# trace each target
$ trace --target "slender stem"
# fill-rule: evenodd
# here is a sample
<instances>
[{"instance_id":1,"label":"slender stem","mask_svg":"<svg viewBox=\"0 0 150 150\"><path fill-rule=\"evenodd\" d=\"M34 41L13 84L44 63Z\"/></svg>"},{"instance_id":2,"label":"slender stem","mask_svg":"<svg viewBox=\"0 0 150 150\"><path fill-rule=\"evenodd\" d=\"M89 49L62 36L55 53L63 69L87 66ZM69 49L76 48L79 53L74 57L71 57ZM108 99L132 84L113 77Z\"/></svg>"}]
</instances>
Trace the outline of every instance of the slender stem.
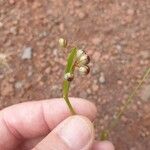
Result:
<instances>
[{"instance_id":1,"label":"slender stem","mask_svg":"<svg viewBox=\"0 0 150 150\"><path fill-rule=\"evenodd\" d=\"M130 96L129 94L129 98L128 96L127 100L122 109L120 109L120 110L117 114L116 116L118 119L123 115L124 111L125 110L126 110L128 106L132 101L133 98L136 94L139 89L139 87L140 89L142 85L148 76L150 72L150 68L149 68L144 75L142 79L139 83L137 87L135 88L131 94Z\"/></svg>"},{"instance_id":2,"label":"slender stem","mask_svg":"<svg viewBox=\"0 0 150 150\"><path fill-rule=\"evenodd\" d=\"M75 115L76 113L74 109L71 104L69 99L68 96L64 96L64 98L67 104L72 115Z\"/></svg>"},{"instance_id":3,"label":"slender stem","mask_svg":"<svg viewBox=\"0 0 150 150\"><path fill-rule=\"evenodd\" d=\"M67 84L68 88L67 93L65 93L67 92L63 93L63 97L67 104L70 111L72 115L75 115L76 113L73 107L70 102L69 97L68 99L68 94L70 86L70 82L68 80L67 82L68 86ZM76 64L76 60L73 65L71 73L75 74L74 73L75 68Z\"/></svg>"},{"instance_id":4,"label":"slender stem","mask_svg":"<svg viewBox=\"0 0 150 150\"><path fill-rule=\"evenodd\" d=\"M125 104L123 106L115 116L116 117L113 117L111 124L110 122L110 127L106 130L102 132L101 136L100 136L102 140L106 140L108 138L109 134L112 130L114 128L115 128L118 122L127 108L128 108L129 104L133 101L133 97L135 96L137 92L144 82L148 77L150 73L150 69L149 67L141 80L137 86L133 91L128 97Z\"/></svg>"}]
</instances>

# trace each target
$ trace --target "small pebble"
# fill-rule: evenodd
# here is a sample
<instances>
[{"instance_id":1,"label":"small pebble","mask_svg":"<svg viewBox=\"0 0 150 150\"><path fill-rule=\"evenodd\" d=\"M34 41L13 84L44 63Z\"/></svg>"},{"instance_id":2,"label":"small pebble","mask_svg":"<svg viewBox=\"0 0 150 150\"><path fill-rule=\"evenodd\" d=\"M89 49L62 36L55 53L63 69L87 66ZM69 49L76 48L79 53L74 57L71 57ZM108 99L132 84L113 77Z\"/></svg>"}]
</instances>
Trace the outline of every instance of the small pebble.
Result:
<instances>
[{"instance_id":1,"label":"small pebble","mask_svg":"<svg viewBox=\"0 0 150 150\"><path fill-rule=\"evenodd\" d=\"M123 81L122 80L118 80L117 83L118 85L122 85L123 83Z\"/></svg>"},{"instance_id":2,"label":"small pebble","mask_svg":"<svg viewBox=\"0 0 150 150\"><path fill-rule=\"evenodd\" d=\"M150 51L149 50L145 51L147 50L143 51L141 51L140 55L145 59L146 59L150 58Z\"/></svg>"},{"instance_id":3,"label":"small pebble","mask_svg":"<svg viewBox=\"0 0 150 150\"><path fill-rule=\"evenodd\" d=\"M93 83L92 88L93 92L97 92L99 88L98 85L94 84Z\"/></svg>"},{"instance_id":4,"label":"small pebble","mask_svg":"<svg viewBox=\"0 0 150 150\"><path fill-rule=\"evenodd\" d=\"M17 27L11 27L9 32L14 35L17 35L18 31L17 33Z\"/></svg>"},{"instance_id":5,"label":"small pebble","mask_svg":"<svg viewBox=\"0 0 150 150\"><path fill-rule=\"evenodd\" d=\"M116 47L118 51L121 51L122 50L122 46L119 44L117 44Z\"/></svg>"},{"instance_id":6,"label":"small pebble","mask_svg":"<svg viewBox=\"0 0 150 150\"><path fill-rule=\"evenodd\" d=\"M99 45L101 41L99 37L95 37L92 39L92 43L95 45Z\"/></svg>"},{"instance_id":7,"label":"small pebble","mask_svg":"<svg viewBox=\"0 0 150 150\"><path fill-rule=\"evenodd\" d=\"M128 15L134 15L135 11L132 9L128 9L127 12Z\"/></svg>"},{"instance_id":8,"label":"small pebble","mask_svg":"<svg viewBox=\"0 0 150 150\"><path fill-rule=\"evenodd\" d=\"M102 72L100 74L99 81L102 85L103 84L106 82L104 73Z\"/></svg>"},{"instance_id":9,"label":"small pebble","mask_svg":"<svg viewBox=\"0 0 150 150\"><path fill-rule=\"evenodd\" d=\"M63 23L62 22L59 26L59 30L62 32L64 32L65 28Z\"/></svg>"},{"instance_id":10,"label":"small pebble","mask_svg":"<svg viewBox=\"0 0 150 150\"><path fill-rule=\"evenodd\" d=\"M21 89L23 84L21 81L17 81L15 84L15 88L17 89Z\"/></svg>"},{"instance_id":11,"label":"small pebble","mask_svg":"<svg viewBox=\"0 0 150 150\"><path fill-rule=\"evenodd\" d=\"M15 4L16 1L14 0L9 0L9 2L11 5Z\"/></svg>"},{"instance_id":12,"label":"small pebble","mask_svg":"<svg viewBox=\"0 0 150 150\"><path fill-rule=\"evenodd\" d=\"M13 84L9 83L7 80L3 80L1 83L1 85L3 88L1 90L1 96L5 96L3 97L10 95L12 95L10 96L14 95L14 91Z\"/></svg>"},{"instance_id":13,"label":"small pebble","mask_svg":"<svg viewBox=\"0 0 150 150\"><path fill-rule=\"evenodd\" d=\"M31 59L32 57L32 48L30 47L25 47L23 50L22 56L20 57L24 60L25 59Z\"/></svg>"},{"instance_id":14,"label":"small pebble","mask_svg":"<svg viewBox=\"0 0 150 150\"><path fill-rule=\"evenodd\" d=\"M79 20L80 18L81 20L85 18L85 16L86 16L84 12L80 11L78 13Z\"/></svg>"},{"instance_id":15,"label":"small pebble","mask_svg":"<svg viewBox=\"0 0 150 150\"><path fill-rule=\"evenodd\" d=\"M82 6L82 2L80 1L74 1L75 8L76 7L81 7Z\"/></svg>"},{"instance_id":16,"label":"small pebble","mask_svg":"<svg viewBox=\"0 0 150 150\"><path fill-rule=\"evenodd\" d=\"M97 62L100 60L101 56L100 52L96 52L98 51L94 52L93 57L92 55L93 59L94 60Z\"/></svg>"},{"instance_id":17,"label":"small pebble","mask_svg":"<svg viewBox=\"0 0 150 150\"><path fill-rule=\"evenodd\" d=\"M141 91L141 92L140 96L143 101L147 101L147 103L150 99L150 83L149 85L145 85Z\"/></svg>"},{"instance_id":18,"label":"small pebble","mask_svg":"<svg viewBox=\"0 0 150 150\"><path fill-rule=\"evenodd\" d=\"M43 38L47 36L49 34L45 31L41 32L40 32L38 36L40 37L38 38Z\"/></svg>"},{"instance_id":19,"label":"small pebble","mask_svg":"<svg viewBox=\"0 0 150 150\"><path fill-rule=\"evenodd\" d=\"M3 23L1 21L0 23L0 28L4 27L3 26Z\"/></svg>"},{"instance_id":20,"label":"small pebble","mask_svg":"<svg viewBox=\"0 0 150 150\"><path fill-rule=\"evenodd\" d=\"M7 63L6 55L2 53L0 53L0 67L3 66L5 66Z\"/></svg>"}]
</instances>

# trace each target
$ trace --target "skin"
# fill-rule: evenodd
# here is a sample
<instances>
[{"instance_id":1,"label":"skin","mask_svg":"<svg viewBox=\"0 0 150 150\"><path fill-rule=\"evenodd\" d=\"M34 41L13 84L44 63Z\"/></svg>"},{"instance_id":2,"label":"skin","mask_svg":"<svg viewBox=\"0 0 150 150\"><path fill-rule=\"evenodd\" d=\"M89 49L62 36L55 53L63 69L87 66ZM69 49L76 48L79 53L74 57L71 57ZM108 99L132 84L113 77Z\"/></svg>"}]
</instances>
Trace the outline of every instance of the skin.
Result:
<instances>
[{"instance_id":1,"label":"skin","mask_svg":"<svg viewBox=\"0 0 150 150\"><path fill-rule=\"evenodd\" d=\"M70 116L70 113L66 105L62 99L54 99L23 103L11 106L4 109L0 111L0 149L3 150L31 150L29 149L36 150L114 150L113 145L108 141L94 141L94 130L92 122L95 118L96 114L96 107L91 103L83 99L71 98L71 102L78 115Z\"/></svg>"}]
</instances>

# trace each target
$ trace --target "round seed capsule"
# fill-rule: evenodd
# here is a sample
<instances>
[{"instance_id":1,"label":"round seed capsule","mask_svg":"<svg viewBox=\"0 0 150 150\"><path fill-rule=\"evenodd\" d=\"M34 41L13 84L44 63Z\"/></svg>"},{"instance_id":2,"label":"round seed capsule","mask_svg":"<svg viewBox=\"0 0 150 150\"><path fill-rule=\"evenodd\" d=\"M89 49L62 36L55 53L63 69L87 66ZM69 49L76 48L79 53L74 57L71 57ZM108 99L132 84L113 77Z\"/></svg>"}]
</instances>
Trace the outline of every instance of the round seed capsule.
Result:
<instances>
[{"instance_id":1,"label":"round seed capsule","mask_svg":"<svg viewBox=\"0 0 150 150\"><path fill-rule=\"evenodd\" d=\"M68 81L72 81L74 79L74 75L70 73L66 73L64 76L64 79Z\"/></svg>"},{"instance_id":2,"label":"round seed capsule","mask_svg":"<svg viewBox=\"0 0 150 150\"><path fill-rule=\"evenodd\" d=\"M81 66L79 69L80 74L85 75L87 75L90 71L90 70L89 66Z\"/></svg>"},{"instance_id":3,"label":"round seed capsule","mask_svg":"<svg viewBox=\"0 0 150 150\"><path fill-rule=\"evenodd\" d=\"M84 54L86 53L81 49L80 48L77 52L77 57L78 59Z\"/></svg>"},{"instance_id":4,"label":"round seed capsule","mask_svg":"<svg viewBox=\"0 0 150 150\"><path fill-rule=\"evenodd\" d=\"M59 40L59 45L64 48L67 47L67 41L65 39L61 38Z\"/></svg>"},{"instance_id":5,"label":"round seed capsule","mask_svg":"<svg viewBox=\"0 0 150 150\"><path fill-rule=\"evenodd\" d=\"M83 53L79 60L79 65L85 65L89 64L90 60L90 57L88 55L84 54Z\"/></svg>"}]
</instances>

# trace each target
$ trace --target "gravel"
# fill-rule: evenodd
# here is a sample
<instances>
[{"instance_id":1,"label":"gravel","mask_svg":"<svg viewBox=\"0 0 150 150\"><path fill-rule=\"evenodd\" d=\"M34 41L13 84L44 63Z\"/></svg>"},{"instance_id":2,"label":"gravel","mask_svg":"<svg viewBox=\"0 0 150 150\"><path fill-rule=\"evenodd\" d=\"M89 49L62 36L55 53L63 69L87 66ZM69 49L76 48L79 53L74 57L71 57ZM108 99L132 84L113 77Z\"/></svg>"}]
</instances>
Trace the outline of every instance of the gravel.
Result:
<instances>
[{"instance_id":1,"label":"gravel","mask_svg":"<svg viewBox=\"0 0 150 150\"><path fill-rule=\"evenodd\" d=\"M32 57L32 47L25 47L23 50L22 56L20 57L24 60L27 59L31 59Z\"/></svg>"},{"instance_id":2,"label":"gravel","mask_svg":"<svg viewBox=\"0 0 150 150\"><path fill-rule=\"evenodd\" d=\"M99 81L102 85L103 84L106 82L105 76L103 72L100 73Z\"/></svg>"},{"instance_id":3,"label":"gravel","mask_svg":"<svg viewBox=\"0 0 150 150\"><path fill-rule=\"evenodd\" d=\"M150 99L150 84L145 86L144 87L141 92L141 99L145 101L149 101Z\"/></svg>"}]
</instances>

